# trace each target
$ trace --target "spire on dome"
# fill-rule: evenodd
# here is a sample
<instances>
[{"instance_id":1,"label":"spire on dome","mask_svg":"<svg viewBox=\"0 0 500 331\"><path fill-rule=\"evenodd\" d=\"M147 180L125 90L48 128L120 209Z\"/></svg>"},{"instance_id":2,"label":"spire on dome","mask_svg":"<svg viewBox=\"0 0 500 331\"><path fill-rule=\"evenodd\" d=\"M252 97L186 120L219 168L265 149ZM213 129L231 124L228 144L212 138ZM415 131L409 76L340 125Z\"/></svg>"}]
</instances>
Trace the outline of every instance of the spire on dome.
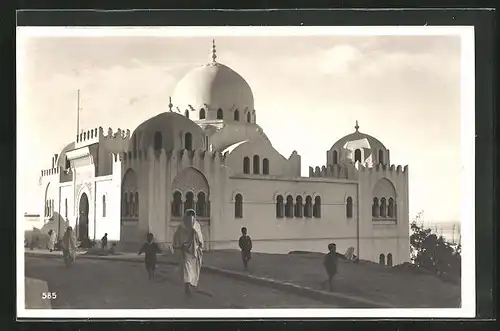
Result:
<instances>
[{"instance_id":1,"label":"spire on dome","mask_svg":"<svg viewBox=\"0 0 500 331\"><path fill-rule=\"evenodd\" d=\"M173 108L172 99L170 96L169 98L169 105L168 106L171 113L172 111L172 106Z\"/></svg>"},{"instance_id":2,"label":"spire on dome","mask_svg":"<svg viewBox=\"0 0 500 331\"><path fill-rule=\"evenodd\" d=\"M355 129L357 133L359 129L358 121L357 119L356 122Z\"/></svg>"},{"instance_id":3,"label":"spire on dome","mask_svg":"<svg viewBox=\"0 0 500 331\"><path fill-rule=\"evenodd\" d=\"M216 48L215 39L213 39L212 48L212 62L215 63L216 63L216 59L217 57L216 52Z\"/></svg>"}]
</instances>

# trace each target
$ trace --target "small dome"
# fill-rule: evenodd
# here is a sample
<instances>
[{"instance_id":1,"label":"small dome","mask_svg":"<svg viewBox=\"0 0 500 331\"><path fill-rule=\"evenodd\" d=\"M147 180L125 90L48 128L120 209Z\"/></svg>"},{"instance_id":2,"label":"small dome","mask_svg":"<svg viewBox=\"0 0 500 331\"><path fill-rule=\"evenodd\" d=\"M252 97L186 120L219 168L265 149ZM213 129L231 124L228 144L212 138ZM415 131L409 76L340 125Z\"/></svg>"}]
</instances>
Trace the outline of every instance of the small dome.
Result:
<instances>
[{"instance_id":1,"label":"small dome","mask_svg":"<svg viewBox=\"0 0 500 331\"><path fill-rule=\"evenodd\" d=\"M204 134L202 129L194 122L179 114L172 112L165 112L147 120L138 126L133 132L129 146L132 151L134 149L145 150L151 147L155 149L155 137L159 132L161 135L161 148L168 152L176 148L183 148L181 133L185 134L190 133L192 137L192 149L204 148Z\"/></svg>"},{"instance_id":2,"label":"small dome","mask_svg":"<svg viewBox=\"0 0 500 331\"><path fill-rule=\"evenodd\" d=\"M345 161L354 162L359 161L364 164L366 163L370 166L376 163L389 163L390 159L386 147L377 139L367 134L360 132L357 121L356 120L355 132L345 136L337 141L330 149L327 154L327 164L334 164L341 163Z\"/></svg>"},{"instance_id":3,"label":"small dome","mask_svg":"<svg viewBox=\"0 0 500 331\"><path fill-rule=\"evenodd\" d=\"M386 150L385 146L377 139L367 134L357 131L350 134L338 140L331 148L331 150L334 149L340 150L341 149L350 149L352 145L353 147L359 144L359 148L363 148L376 150L381 149Z\"/></svg>"},{"instance_id":4,"label":"small dome","mask_svg":"<svg viewBox=\"0 0 500 331\"><path fill-rule=\"evenodd\" d=\"M187 109L193 114L192 119L199 119L199 113L202 108L206 113L206 119L217 119L217 113L218 109L224 110L224 118L230 119L228 112L234 112L237 108L241 115L246 111L253 111L254 103L253 94L249 85L240 75L230 68L222 64L215 62L191 70L177 85L172 98L172 103L183 115Z\"/></svg>"}]
</instances>

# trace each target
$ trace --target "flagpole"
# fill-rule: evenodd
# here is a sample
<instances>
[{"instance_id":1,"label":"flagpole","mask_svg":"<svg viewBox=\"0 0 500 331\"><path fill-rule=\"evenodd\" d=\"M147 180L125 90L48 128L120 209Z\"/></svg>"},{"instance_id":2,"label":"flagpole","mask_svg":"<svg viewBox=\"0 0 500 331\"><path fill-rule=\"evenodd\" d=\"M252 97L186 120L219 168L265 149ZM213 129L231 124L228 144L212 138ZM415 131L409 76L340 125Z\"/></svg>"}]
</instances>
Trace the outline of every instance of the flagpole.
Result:
<instances>
[{"instance_id":1,"label":"flagpole","mask_svg":"<svg viewBox=\"0 0 500 331\"><path fill-rule=\"evenodd\" d=\"M77 137L79 133L79 120L80 104L80 91L78 88L77 101Z\"/></svg>"}]
</instances>

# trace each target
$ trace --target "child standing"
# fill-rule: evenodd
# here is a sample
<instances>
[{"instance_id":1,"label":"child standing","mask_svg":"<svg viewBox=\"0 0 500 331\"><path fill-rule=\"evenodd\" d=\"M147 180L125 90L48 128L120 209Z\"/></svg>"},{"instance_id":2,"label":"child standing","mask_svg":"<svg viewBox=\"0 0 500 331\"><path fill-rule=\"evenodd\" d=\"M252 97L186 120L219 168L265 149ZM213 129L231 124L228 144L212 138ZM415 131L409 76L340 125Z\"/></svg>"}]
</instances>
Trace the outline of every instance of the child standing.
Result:
<instances>
[{"instance_id":1,"label":"child standing","mask_svg":"<svg viewBox=\"0 0 500 331\"><path fill-rule=\"evenodd\" d=\"M251 258L252 241L250 237L247 233L247 228L242 226L241 231L242 235L239 239L239 246L241 250L243 263L245 269L249 268L248 267L248 263Z\"/></svg>"},{"instance_id":2,"label":"child standing","mask_svg":"<svg viewBox=\"0 0 500 331\"><path fill-rule=\"evenodd\" d=\"M102 250L107 249L108 243L108 235L109 234L105 233L101 240L101 248L104 249Z\"/></svg>"},{"instance_id":3,"label":"child standing","mask_svg":"<svg viewBox=\"0 0 500 331\"><path fill-rule=\"evenodd\" d=\"M155 241L154 243L154 237L152 233L147 234L147 240L144 244L140 250L138 254L141 255L144 251L145 255L145 264L147 272L148 272L149 280L151 280L154 278L154 274L156 267L156 259L157 261L156 255L161 252L159 247Z\"/></svg>"},{"instance_id":4,"label":"child standing","mask_svg":"<svg viewBox=\"0 0 500 331\"><path fill-rule=\"evenodd\" d=\"M331 242L328 246L328 248L329 252L325 255L323 263L328 275L328 278L329 290L332 291L332 281L337 272L337 264L338 260L336 250L336 244L332 243Z\"/></svg>"}]
</instances>

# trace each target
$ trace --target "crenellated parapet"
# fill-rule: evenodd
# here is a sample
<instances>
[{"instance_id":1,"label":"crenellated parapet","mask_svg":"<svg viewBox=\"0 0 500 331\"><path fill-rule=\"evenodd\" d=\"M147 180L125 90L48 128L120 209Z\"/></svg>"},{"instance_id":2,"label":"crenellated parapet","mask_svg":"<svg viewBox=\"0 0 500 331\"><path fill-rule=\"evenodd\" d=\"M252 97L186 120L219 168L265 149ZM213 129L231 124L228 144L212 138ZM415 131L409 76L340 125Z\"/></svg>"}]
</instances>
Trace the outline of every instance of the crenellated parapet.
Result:
<instances>
[{"instance_id":1,"label":"crenellated parapet","mask_svg":"<svg viewBox=\"0 0 500 331\"><path fill-rule=\"evenodd\" d=\"M384 176L391 177L395 176L399 177L403 177L408 176L408 165L403 166L399 165L393 165L377 164L371 167L366 163L364 165L358 162L357 162L355 166L360 173L373 174L383 174Z\"/></svg>"},{"instance_id":2,"label":"crenellated parapet","mask_svg":"<svg viewBox=\"0 0 500 331\"><path fill-rule=\"evenodd\" d=\"M90 130L84 131L83 130L78 134L76 136L76 140L75 140L77 144L83 144L92 141L92 144L96 139L98 142L99 138L99 134L103 131L98 129L100 128L95 128Z\"/></svg>"},{"instance_id":3,"label":"crenellated parapet","mask_svg":"<svg viewBox=\"0 0 500 331\"><path fill-rule=\"evenodd\" d=\"M313 177L317 178L319 177L328 178L349 179L353 179L351 173L347 167L339 164L334 164L336 165L331 165L319 167L319 166L314 167L309 167L309 177Z\"/></svg>"},{"instance_id":4,"label":"crenellated parapet","mask_svg":"<svg viewBox=\"0 0 500 331\"><path fill-rule=\"evenodd\" d=\"M49 176L56 175L60 174L61 170L61 168L59 167L54 167L49 169L41 170L41 176L44 177Z\"/></svg>"},{"instance_id":5,"label":"crenellated parapet","mask_svg":"<svg viewBox=\"0 0 500 331\"><path fill-rule=\"evenodd\" d=\"M105 141L128 141L131 135L130 130L123 130L119 128L115 131L109 127L106 135L102 127L98 127L90 130L84 131L77 135L75 143L77 148Z\"/></svg>"},{"instance_id":6,"label":"crenellated parapet","mask_svg":"<svg viewBox=\"0 0 500 331\"><path fill-rule=\"evenodd\" d=\"M178 164L182 167L195 166L199 168L203 168L215 166L215 168L219 167L225 164L225 157L218 151L210 151L202 149L191 150L181 149L176 149L167 152L163 149L156 151L151 148L143 150L136 150L119 153L112 153L112 161L115 163L121 163L126 168L135 168L145 164L148 164L157 160L165 160L167 164Z\"/></svg>"},{"instance_id":7,"label":"crenellated parapet","mask_svg":"<svg viewBox=\"0 0 500 331\"><path fill-rule=\"evenodd\" d=\"M115 131L114 132L112 128L108 128L107 133L108 134L104 135L102 126L101 128L100 126L99 131L101 132L102 138L109 139L130 139L131 133L129 129L125 130L123 130L119 128Z\"/></svg>"}]
</instances>

